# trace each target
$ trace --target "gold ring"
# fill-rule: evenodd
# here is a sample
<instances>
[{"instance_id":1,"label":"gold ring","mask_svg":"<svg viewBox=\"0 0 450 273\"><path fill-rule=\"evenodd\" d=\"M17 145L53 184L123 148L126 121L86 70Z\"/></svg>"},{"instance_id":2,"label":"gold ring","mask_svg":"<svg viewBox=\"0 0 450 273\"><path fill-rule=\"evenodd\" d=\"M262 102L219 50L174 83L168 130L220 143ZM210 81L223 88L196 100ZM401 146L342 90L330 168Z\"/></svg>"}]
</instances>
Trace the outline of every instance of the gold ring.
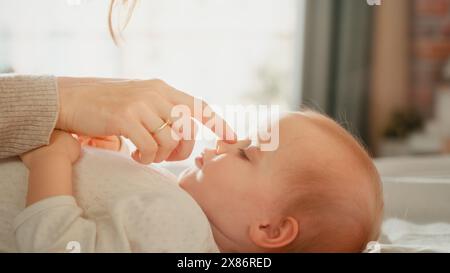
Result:
<instances>
[{"instance_id":1,"label":"gold ring","mask_svg":"<svg viewBox=\"0 0 450 273\"><path fill-rule=\"evenodd\" d=\"M163 129L171 124L170 121L167 121L165 122L155 130L151 133L153 134L156 134L163 130Z\"/></svg>"}]
</instances>

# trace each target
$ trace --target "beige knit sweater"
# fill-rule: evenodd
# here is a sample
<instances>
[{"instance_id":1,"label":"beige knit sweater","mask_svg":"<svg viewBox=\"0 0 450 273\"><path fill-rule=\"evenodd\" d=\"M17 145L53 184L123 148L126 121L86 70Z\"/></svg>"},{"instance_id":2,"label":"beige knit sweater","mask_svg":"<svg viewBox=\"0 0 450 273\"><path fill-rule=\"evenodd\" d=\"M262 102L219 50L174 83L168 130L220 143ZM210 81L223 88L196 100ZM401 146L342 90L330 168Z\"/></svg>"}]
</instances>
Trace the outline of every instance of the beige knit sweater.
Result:
<instances>
[{"instance_id":1,"label":"beige knit sweater","mask_svg":"<svg viewBox=\"0 0 450 273\"><path fill-rule=\"evenodd\" d=\"M55 76L38 76L7 74L0 74L0 158L4 158L21 154L32 149L48 144L50 135L54 128L58 117L58 96Z\"/></svg>"}]
</instances>

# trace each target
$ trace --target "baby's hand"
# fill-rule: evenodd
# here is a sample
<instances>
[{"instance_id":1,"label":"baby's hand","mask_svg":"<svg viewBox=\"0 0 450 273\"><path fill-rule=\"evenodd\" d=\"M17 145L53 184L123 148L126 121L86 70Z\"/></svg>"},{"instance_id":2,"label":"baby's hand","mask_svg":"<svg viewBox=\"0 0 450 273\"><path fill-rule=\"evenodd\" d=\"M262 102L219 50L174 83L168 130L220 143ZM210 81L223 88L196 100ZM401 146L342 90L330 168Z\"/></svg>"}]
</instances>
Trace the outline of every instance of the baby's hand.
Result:
<instances>
[{"instance_id":1,"label":"baby's hand","mask_svg":"<svg viewBox=\"0 0 450 273\"><path fill-rule=\"evenodd\" d=\"M38 148L21 155L20 157L29 170L35 161L36 162L43 160L49 157L58 156L62 158L67 158L72 164L79 158L80 154L80 145L78 141L69 133L62 131L58 130L54 130L51 136L49 145Z\"/></svg>"},{"instance_id":2,"label":"baby's hand","mask_svg":"<svg viewBox=\"0 0 450 273\"><path fill-rule=\"evenodd\" d=\"M119 151L121 147L121 142L119 138L120 137L114 136L96 137L92 137L84 136L79 135L78 138L79 143L83 146L89 146L104 149L115 151Z\"/></svg>"}]
</instances>

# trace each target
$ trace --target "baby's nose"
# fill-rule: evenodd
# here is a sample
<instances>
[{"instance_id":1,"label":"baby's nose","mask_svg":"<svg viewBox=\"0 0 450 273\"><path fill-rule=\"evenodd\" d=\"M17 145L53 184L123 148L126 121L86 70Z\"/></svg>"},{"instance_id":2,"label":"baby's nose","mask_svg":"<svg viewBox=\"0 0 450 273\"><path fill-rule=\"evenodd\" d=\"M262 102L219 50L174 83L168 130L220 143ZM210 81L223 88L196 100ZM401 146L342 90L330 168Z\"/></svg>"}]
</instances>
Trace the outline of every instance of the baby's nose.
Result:
<instances>
[{"instance_id":1,"label":"baby's nose","mask_svg":"<svg viewBox=\"0 0 450 273\"><path fill-rule=\"evenodd\" d=\"M248 147L251 143L251 140L247 139L243 140L239 140L235 143L234 144L230 144L220 140L218 142L217 140L216 148L216 152L217 154L221 154L235 150Z\"/></svg>"}]
</instances>

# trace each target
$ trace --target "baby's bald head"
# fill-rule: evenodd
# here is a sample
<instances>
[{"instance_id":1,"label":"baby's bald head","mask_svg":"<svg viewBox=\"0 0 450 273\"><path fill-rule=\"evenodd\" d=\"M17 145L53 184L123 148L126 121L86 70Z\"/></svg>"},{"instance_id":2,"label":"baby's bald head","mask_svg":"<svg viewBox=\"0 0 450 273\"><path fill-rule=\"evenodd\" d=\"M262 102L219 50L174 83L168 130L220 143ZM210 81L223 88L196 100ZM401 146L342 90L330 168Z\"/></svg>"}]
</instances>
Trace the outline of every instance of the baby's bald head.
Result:
<instances>
[{"instance_id":1,"label":"baby's bald head","mask_svg":"<svg viewBox=\"0 0 450 273\"><path fill-rule=\"evenodd\" d=\"M291 251L361 251L369 241L377 239L381 221L383 205L381 183L378 173L369 156L362 146L344 129L335 122L325 116L312 111L291 113L280 119L279 125L280 139L280 145L278 151L274 154L277 164L274 169L272 181L282 181L280 194L280 207L285 215L293 215L299 223L299 234L296 240L289 246Z\"/></svg>"}]
</instances>

